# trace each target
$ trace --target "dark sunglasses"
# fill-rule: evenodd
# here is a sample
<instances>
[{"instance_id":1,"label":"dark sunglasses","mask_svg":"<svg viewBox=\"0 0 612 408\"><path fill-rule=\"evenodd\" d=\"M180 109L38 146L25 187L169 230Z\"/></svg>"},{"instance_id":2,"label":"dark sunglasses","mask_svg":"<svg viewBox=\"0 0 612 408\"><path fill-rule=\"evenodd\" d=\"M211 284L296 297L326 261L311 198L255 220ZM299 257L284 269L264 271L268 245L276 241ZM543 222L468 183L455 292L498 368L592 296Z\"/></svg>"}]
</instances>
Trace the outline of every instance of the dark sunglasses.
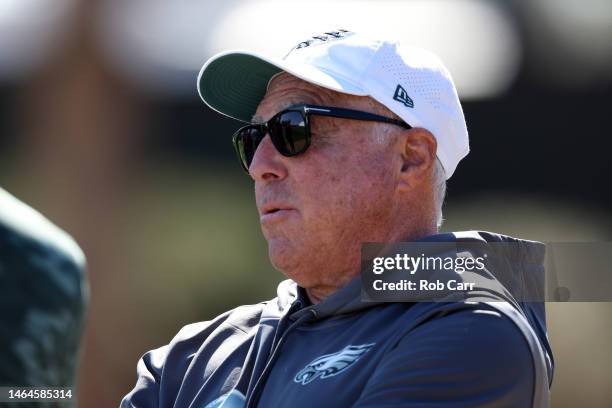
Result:
<instances>
[{"instance_id":1,"label":"dark sunglasses","mask_svg":"<svg viewBox=\"0 0 612 408\"><path fill-rule=\"evenodd\" d=\"M402 121L362 111L333 107L310 105L296 105L278 113L265 123L247 125L237 130L232 139L233 144L243 168L247 174L257 148L265 136L269 134L272 142L278 152L284 156L289 157L304 153L310 145L311 137L309 116L314 115L393 124L409 130L413 127Z\"/></svg>"}]
</instances>

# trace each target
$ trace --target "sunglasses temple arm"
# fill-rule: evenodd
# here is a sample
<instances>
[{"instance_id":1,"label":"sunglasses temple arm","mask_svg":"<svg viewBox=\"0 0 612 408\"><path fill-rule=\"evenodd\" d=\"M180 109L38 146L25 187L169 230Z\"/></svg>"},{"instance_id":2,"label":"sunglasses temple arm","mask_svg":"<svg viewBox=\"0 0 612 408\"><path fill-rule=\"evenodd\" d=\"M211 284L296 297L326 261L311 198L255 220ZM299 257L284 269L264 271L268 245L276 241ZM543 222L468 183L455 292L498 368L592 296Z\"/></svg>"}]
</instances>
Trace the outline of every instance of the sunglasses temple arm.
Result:
<instances>
[{"instance_id":1,"label":"sunglasses temple arm","mask_svg":"<svg viewBox=\"0 0 612 408\"><path fill-rule=\"evenodd\" d=\"M403 127L410 130L412 127L403 121L390 118L366 112L351 110L352 109L334 108L326 108L325 110L321 109L312 110L307 108L306 113L313 115L350 119L355 120L379 122L392 124Z\"/></svg>"}]
</instances>

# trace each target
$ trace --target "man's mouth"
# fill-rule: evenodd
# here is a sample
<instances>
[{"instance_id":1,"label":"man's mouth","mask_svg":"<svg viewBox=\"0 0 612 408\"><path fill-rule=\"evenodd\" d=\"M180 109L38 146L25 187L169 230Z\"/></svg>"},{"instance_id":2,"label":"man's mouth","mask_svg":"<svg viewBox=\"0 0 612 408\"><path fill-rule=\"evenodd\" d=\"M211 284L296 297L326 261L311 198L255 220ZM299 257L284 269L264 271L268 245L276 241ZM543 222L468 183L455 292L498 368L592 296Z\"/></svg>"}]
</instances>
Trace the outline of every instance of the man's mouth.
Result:
<instances>
[{"instance_id":1,"label":"man's mouth","mask_svg":"<svg viewBox=\"0 0 612 408\"><path fill-rule=\"evenodd\" d=\"M286 205L278 204L269 204L262 207L260 218L260 222L264 223L265 222L267 223L280 220L289 215L295 211L295 209Z\"/></svg>"}]
</instances>

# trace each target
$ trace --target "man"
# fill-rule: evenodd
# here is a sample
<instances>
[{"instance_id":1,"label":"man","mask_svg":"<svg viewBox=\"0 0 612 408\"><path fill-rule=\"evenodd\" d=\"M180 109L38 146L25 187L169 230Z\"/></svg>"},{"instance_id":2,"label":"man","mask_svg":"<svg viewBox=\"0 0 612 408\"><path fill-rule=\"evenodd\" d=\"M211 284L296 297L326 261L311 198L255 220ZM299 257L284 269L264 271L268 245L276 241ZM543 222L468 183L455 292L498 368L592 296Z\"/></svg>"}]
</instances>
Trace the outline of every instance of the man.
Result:
<instances>
[{"instance_id":1,"label":"man","mask_svg":"<svg viewBox=\"0 0 612 408\"><path fill-rule=\"evenodd\" d=\"M379 407L396 406L467 407L510 407L547 406L553 358L546 337L542 305L518 302L503 288L487 292L487 302L470 291L464 299L448 302L362 302L359 269L363 242L432 241L517 243L519 249L499 255L500 264L509 265L513 275L500 278L506 285L542 266L543 245L487 233L438 234L446 181L469 150L465 121L452 79L437 57L422 50L341 30L319 35L300 43L281 61L240 50L212 56L202 69L198 83L201 97L212 108L226 115L252 124L241 128L232 139L242 165L255 182L255 197L272 264L289 278L278 286L278 297L260 304L240 307L209 321L184 327L168 345L145 354L138 365L138 384L122 401L122 407Z\"/></svg>"},{"instance_id":2,"label":"man","mask_svg":"<svg viewBox=\"0 0 612 408\"><path fill-rule=\"evenodd\" d=\"M71 237L50 222L39 213L0 188L0 387L8 387L0 396L0 406L39 407L74 406L76 399L75 389L64 389L64 396L53 399L46 398L35 401L16 398L9 404L8 388L16 392L27 387L36 387L41 389L74 387L86 306L88 298L88 287L85 272L85 258L81 250Z\"/></svg>"}]
</instances>

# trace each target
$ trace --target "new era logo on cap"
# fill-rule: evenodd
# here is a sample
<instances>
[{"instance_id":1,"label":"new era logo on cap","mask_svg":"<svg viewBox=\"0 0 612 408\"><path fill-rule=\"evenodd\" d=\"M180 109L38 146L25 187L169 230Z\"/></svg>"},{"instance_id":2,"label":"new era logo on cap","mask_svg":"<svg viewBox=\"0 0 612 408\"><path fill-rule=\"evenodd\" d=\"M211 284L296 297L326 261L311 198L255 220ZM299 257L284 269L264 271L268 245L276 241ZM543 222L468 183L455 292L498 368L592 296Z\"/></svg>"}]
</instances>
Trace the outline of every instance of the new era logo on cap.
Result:
<instances>
[{"instance_id":1,"label":"new era logo on cap","mask_svg":"<svg viewBox=\"0 0 612 408\"><path fill-rule=\"evenodd\" d=\"M412 108L414 108L414 103L406 91L402 86L398 84L395 91L393 98L395 100L402 103L407 107Z\"/></svg>"}]
</instances>

